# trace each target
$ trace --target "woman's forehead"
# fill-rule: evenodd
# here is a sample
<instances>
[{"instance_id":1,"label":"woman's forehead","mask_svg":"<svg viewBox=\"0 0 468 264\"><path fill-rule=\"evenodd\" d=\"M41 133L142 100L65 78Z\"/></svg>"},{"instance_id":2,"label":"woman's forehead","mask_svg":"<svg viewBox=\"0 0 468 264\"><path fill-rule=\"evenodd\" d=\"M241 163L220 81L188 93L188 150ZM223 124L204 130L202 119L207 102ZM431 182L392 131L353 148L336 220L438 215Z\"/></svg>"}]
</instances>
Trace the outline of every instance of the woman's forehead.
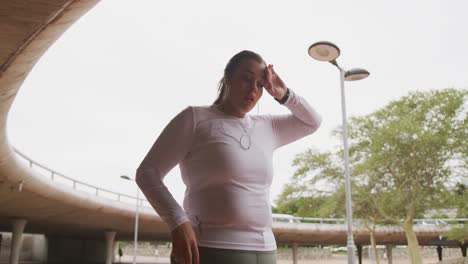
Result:
<instances>
[{"instance_id":1,"label":"woman's forehead","mask_svg":"<svg viewBox=\"0 0 468 264\"><path fill-rule=\"evenodd\" d=\"M265 68L266 68L265 64L257 62L256 60L250 59L245 59L247 60L243 60L239 65L238 70L239 73L247 73L263 77L265 74Z\"/></svg>"}]
</instances>

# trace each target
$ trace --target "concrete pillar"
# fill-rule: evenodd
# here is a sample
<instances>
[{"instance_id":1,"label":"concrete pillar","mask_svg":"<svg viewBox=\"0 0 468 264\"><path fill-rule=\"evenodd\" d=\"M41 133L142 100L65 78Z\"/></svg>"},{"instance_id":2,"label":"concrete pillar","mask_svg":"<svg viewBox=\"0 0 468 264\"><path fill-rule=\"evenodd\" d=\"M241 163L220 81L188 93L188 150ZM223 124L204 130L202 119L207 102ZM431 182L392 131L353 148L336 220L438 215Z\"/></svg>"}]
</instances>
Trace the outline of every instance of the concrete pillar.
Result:
<instances>
[{"instance_id":1,"label":"concrete pillar","mask_svg":"<svg viewBox=\"0 0 468 264\"><path fill-rule=\"evenodd\" d=\"M437 252L439 261L442 261L442 246L438 245L440 246L437 246L437 250L436 248Z\"/></svg>"},{"instance_id":2,"label":"concrete pillar","mask_svg":"<svg viewBox=\"0 0 468 264\"><path fill-rule=\"evenodd\" d=\"M357 245L356 248L357 248L358 258L358 263L361 264L362 264L362 250L363 246L361 245Z\"/></svg>"},{"instance_id":3,"label":"concrete pillar","mask_svg":"<svg viewBox=\"0 0 468 264\"><path fill-rule=\"evenodd\" d=\"M392 264L392 245L386 245L386 249L387 261L388 264Z\"/></svg>"},{"instance_id":4,"label":"concrete pillar","mask_svg":"<svg viewBox=\"0 0 468 264\"><path fill-rule=\"evenodd\" d=\"M292 247L293 255L293 264L297 264L298 262L298 256L297 258L298 250L298 245L297 243L293 243Z\"/></svg>"},{"instance_id":5,"label":"concrete pillar","mask_svg":"<svg viewBox=\"0 0 468 264\"><path fill-rule=\"evenodd\" d=\"M465 243L460 245L460 247L462 252L462 256L466 258L467 256L467 244L465 241Z\"/></svg>"},{"instance_id":6,"label":"concrete pillar","mask_svg":"<svg viewBox=\"0 0 468 264\"><path fill-rule=\"evenodd\" d=\"M106 259L105 263L108 264L112 264L114 257L114 252L115 240L116 232L114 231L107 231L105 232L106 244Z\"/></svg>"},{"instance_id":7,"label":"concrete pillar","mask_svg":"<svg viewBox=\"0 0 468 264\"><path fill-rule=\"evenodd\" d=\"M43 235L34 235L32 238L32 259L36 261L38 261L42 263L47 263L48 257L47 258L48 249L48 245L47 238Z\"/></svg>"},{"instance_id":8,"label":"concrete pillar","mask_svg":"<svg viewBox=\"0 0 468 264\"><path fill-rule=\"evenodd\" d=\"M16 219L12 221L12 238L10 254L9 263L12 264L18 264L19 262L20 253L22 244L22 238L23 232L27 222L27 220L23 219Z\"/></svg>"}]
</instances>

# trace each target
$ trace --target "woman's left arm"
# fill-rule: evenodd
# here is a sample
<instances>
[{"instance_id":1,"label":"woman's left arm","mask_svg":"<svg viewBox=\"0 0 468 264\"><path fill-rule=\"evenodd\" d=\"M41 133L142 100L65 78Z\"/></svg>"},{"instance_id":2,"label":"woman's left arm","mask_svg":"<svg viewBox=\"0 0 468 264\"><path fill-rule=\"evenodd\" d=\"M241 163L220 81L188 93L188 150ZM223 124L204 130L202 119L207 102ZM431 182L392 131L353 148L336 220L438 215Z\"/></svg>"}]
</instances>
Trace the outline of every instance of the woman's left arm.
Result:
<instances>
[{"instance_id":1,"label":"woman's left arm","mask_svg":"<svg viewBox=\"0 0 468 264\"><path fill-rule=\"evenodd\" d=\"M306 100L287 87L283 81L273 69L272 64L266 67L266 81L265 88L269 94L279 101L291 111L291 114L283 115L275 115L271 117L271 121L275 143L275 148L278 148L306 136L311 134L317 130L321 123L322 119L320 115L310 106Z\"/></svg>"},{"instance_id":2,"label":"woman's left arm","mask_svg":"<svg viewBox=\"0 0 468 264\"><path fill-rule=\"evenodd\" d=\"M275 115L271 116L272 126L275 143L275 148L278 148L311 134L319 128L322 120L321 116L309 105L306 100L289 89L289 97L283 105L287 107L291 112L291 114L281 115Z\"/></svg>"}]
</instances>

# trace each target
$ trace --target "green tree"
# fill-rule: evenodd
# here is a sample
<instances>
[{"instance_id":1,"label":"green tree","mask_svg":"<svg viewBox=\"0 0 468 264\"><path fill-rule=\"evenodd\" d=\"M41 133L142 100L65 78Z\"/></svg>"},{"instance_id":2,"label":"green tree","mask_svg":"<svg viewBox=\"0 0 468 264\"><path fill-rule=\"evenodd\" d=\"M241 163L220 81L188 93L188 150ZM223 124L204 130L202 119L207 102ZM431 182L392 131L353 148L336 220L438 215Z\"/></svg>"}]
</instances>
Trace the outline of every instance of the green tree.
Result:
<instances>
[{"instance_id":1,"label":"green tree","mask_svg":"<svg viewBox=\"0 0 468 264\"><path fill-rule=\"evenodd\" d=\"M457 213L457 218L468 218L468 207L467 203L468 199L468 185L462 182L458 182L455 187L450 194L450 196L452 199L452 204L456 205Z\"/></svg>"},{"instance_id":2,"label":"green tree","mask_svg":"<svg viewBox=\"0 0 468 264\"><path fill-rule=\"evenodd\" d=\"M342 202L345 196L344 187L342 179L343 171L339 164L333 161L336 158L332 152L320 153L315 150L308 150L305 152L297 155L293 162L293 164L297 169L292 178L290 183L286 184L276 202L278 212L299 216L307 217L338 218L344 217L345 213L345 208Z\"/></svg>"},{"instance_id":3,"label":"green tree","mask_svg":"<svg viewBox=\"0 0 468 264\"><path fill-rule=\"evenodd\" d=\"M384 223L384 222L377 208L377 204L379 193L373 193L371 187L367 185L363 184L364 185L354 185L352 198L353 204L353 215L361 220L361 224L369 231L370 237L371 245L373 249L374 256L376 256L376 263L379 264L380 262L378 257L377 246L375 235L377 225Z\"/></svg>"},{"instance_id":4,"label":"green tree","mask_svg":"<svg viewBox=\"0 0 468 264\"><path fill-rule=\"evenodd\" d=\"M467 204L468 198L468 190L467 185L461 182L458 182L455 187L451 194L452 202L457 208L457 218L468 218L468 208ZM462 244L468 241L468 222L464 222L466 223L455 226L448 232L447 237L449 239L458 241Z\"/></svg>"},{"instance_id":5,"label":"green tree","mask_svg":"<svg viewBox=\"0 0 468 264\"><path fill-rule=\"evenodd\" d=\"M411 263L422 263L417 239L413 229L413 219L428 209L446 207L449 201L455 207L452 197L457 183L466 181L468 146L465 142L468 134L468 115L466 107L467 90L445 89L427 92L413 92L403 98L396 100L379 110L366 116L352 118L349 123L350 153L351 173L353 180L353 202L357 212L362 208L369 210L369 216L375 217L389 223L400 225L405 231ZM330 196L334 188L341 186L343 181L342 160L340 151L320 153L316 151L309 150L297 156L293 163L297 168L292 181L280 197L278 204L285 204L288 200L320 194L324 189ZM335 136L341 136L341 129L335 130Z\"/></svg>"},{"instance_id":6,"label":"green tree","mask_svg":"<svg viewBox=\"0 0 468 264\"><path fill-rule=\"evenodd\" d=\"M447 238L451 240L456 240L460 242L461 244L466 243L467 240L468 242L468 223L465 222L464 224L461 224L454 227L450 229L447 235Z\"/></svg>"},{"instance_id":7,"label":"green tree","mask_svg":"<svg viewBox=\"0 0 468 264\"><path fill-rule=\"evenodd\" d=\"M420 213L429 208L439 208L445 205L450 194L450 190L455 188L454 184L466 175L467 154L465 141L467 137L468 126L467 111L464 107L467 95L467 90L446 89L437 91L425 92L415 92L399 100L392 102L384 108L364 118L353 118L351 125L352 150L355 164L353 172L357 183L365 183L373 187L371 192L380 194L381 201L377 204L376 208L385 219L403 227L407 238L410 258L412 263L422 263L416 236L413 230L413 219Z\"/></svg>"}]
</instances>

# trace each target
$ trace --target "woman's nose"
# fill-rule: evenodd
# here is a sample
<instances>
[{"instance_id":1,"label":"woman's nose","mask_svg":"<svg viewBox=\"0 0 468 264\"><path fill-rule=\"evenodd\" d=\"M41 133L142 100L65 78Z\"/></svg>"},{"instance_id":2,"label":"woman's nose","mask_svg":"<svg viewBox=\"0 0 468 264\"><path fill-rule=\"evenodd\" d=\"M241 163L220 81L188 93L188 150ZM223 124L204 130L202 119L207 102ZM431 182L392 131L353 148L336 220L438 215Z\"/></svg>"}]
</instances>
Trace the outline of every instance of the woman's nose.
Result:
<instances>
[{"instance_id":1,"label":"woman's nose","mask_svg":"<svg viewBox=\"0 0 468 264\"><path fill-rule=\"evenodd\" d=\"M255 91L255 90L257 86L256 82L252 82L248 87L248 92L250 93L254 91Z\"/></svg>"},{"instance_id":2,"label":"woman's nose","mask_svg":"<svg viewBox=\"0 0 468 264\"><path fill-rule=\"evenodd\" d=\"M263 89L263 86L261 82L259 81L257 81L253 83L250 86L250 90L255 90L255 91L259 89Z\"/></svg>"}]
</instances>

